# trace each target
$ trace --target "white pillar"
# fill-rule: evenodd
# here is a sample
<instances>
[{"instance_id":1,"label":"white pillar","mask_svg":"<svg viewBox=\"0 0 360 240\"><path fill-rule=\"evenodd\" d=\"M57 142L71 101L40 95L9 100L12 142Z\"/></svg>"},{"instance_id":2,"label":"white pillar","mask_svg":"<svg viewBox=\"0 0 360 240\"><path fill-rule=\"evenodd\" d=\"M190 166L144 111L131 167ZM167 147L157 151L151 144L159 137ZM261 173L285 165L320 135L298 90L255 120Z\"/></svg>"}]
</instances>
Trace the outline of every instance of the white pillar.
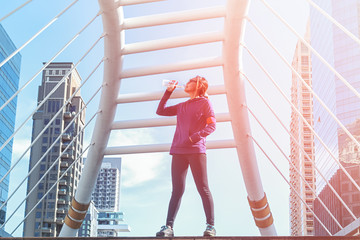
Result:
<instances>
[{"instance_id":1,"label":"white pillar","mask_svg":"<svg viewBox=\"0 0 360 240\"><path fill-rule=\"evenodd\" d=\"M72 205L70 208L59 237L75 237L83 219L74 218L79 212L83 212L87 204L91 201L91 196L104 155L104 151L107 145L110 134L112 122L113 122L116 110L116 100L118 95L120 84L119 78L122 67L121 49L124 44L124 40L123 33L121 28L123 20L123 16L122 7L117 8L117 3L113 0L98 0L102 12L103 27L105 35L104 38L104 68L103 85L99 108L100 112L97 117L91 142L92 144L89 150L85 164ZM72 215L70 214L76 212Z\"/></svg>"},{"instance_id":2,"label":"white pillar","mask_svg":"<svg viewBox=\"0 0 360 240\"><path fill-rule=\"evenodd\" d=\"M244 80L241 76L242 66L242 48L240 44L243 40L245 29L245 17L247 14L250 0L228 0L227 5L224 30L225 40L223 46L223 57L224 64L223 68L225 85L227 98L236 146L243 177L248 195L249 203L252 203L251 206L255 221L260 230L261 235L276 235L276 231L272 223L272 216L266 199L261 180L254 149L249 121L245 92L245 88Z\"/></svg>"}]
</instances>

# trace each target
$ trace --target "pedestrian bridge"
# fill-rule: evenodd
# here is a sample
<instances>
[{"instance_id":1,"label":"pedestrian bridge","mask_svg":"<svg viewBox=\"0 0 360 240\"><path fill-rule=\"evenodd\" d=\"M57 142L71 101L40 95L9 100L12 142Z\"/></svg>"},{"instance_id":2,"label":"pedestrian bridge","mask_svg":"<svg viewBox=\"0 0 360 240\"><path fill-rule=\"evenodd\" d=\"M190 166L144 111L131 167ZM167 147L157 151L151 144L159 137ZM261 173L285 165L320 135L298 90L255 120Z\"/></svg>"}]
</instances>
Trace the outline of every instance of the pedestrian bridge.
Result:
<instances>
[{"instance_id":1,"label":"pedestrian bridge","mask_svg":"<svg viewBox=\"0 0 360 240\"><path fill-rule=\"evenodd\" d=\"M210 83L208 94L214 105L224 102L217 107L216 117L218 124L231 132L225 136L219 134L208 140L207 146L210 151L226 151L233 149L240 167L237 176L241 174L247 197L242 198L251 207L245 223L255 226L263 237L216 237L216 239L252 240L329 239L325 237L277 237L276 224L289 223L289 216L277 220L272 205L271 196L281 196L283 201L288 201L288 195L282 196L278 189L277 178L290 190L292 218L290 226L294 234L313 233L315 220L327 235L353 235L359 227L359 214L334 188L329 176L329 170L337 169L355 191L360 192L360 187L340 161L340 153L329 146L323 131L317 131L315 124L333 123L332 129L339 129L342 138L346 137L352 149L360 149L359 140L312 87L310 68L302 66L296 66L282 36L284 32L293 34L302 50L307 51L306 61L310 61L310 54L351 93L360 98L359 93L319 51L282 16L282 12L276 11L277 1L273 1L273 6L264 0L236 0L218 1L219 5L214 5L212 1L205 1L209 6L195 6L197 1L182 5L183 9L164 12L176 1L152 0L99 0L97 11L92 17L87 16L86 5L76 11L79 0L75 0L64 8L32 36L22 39L20 46L1 61L0 67L5 67L18 52L26 59L32 56L25 49L35 48L38 52L53 52L39 69L32 68L30 77L23 81L18 91L0 106L0 112L17 99L27 103L21 112L13 135L1 142L0 151L12 144L13 138L16 146L26 149L22 154L17 154L0 180L8 184L9 174L19 183L12 187L7 198L2 200L0 209L11 209L7 206L17 200L17 205L7 212L6 220L0 227L12 233L21 230L23 224L29 216L33 216L43 201L45 206L48 194L60 185L64 185L74 163L82 160L83 154L87 154L87 160L72 199L56 201L54 208L63 218L46 217L46 224L38 223L37 234L60 234L59 240L75 236L83 220L89 205L96 178L104 156L159 153L168 152L170 142L111 142L111 134L117 131L132 131L138 129L150 129L169 140L169 131L162 131L166 127L175 127L176 118L138 117L149 108L149 104L160 99L163 89L157 88L154 79L170 78L182 73L216 76ZM39 172L40 159L25 175L23 163L36 143L57 118L72 119L68 126L86 112L87 116L84 128L70 136L67 128L60 129L60 134L45 150L42 160L53 148L61 149L61 155L53 160L21 199L14 196L25 187L29 175ZM84 81L52 117L44 129L25 144L16 144L16 136L24 132L31 133L31 119L44 109L46 102L67 79L73 70L84 76ZM29 95L36 96L33 91L21 99L27 88L47 66L56 60L70 46L71 50L64 59L71 59L76 55L78 60L47 96L25 115L35 97L29 101ZM50 28L68 14L74 18L66 21L58 39L76 25L78 17L89 19L62 47L56 39L37 45L29 44L42 37L46 39ZM302 0L313 10L358 46L360 39L311 0ZM23 218L17 220L30 193L39 188L40 182L49 177L52 168L61 170L58 178L46 184L34 205L29 205ZM15 21L34 1L29 1L15 7L0 18L0 22ZM71 145L83 131L88 131L81 154L72 156ZM70 112L68 107L81 90L86 102L79 113ZM326 203L329 194L338 202L348 219L346 223L341 223L337 217L338 208ZM326 113L327 118L312 119L313 101ZM267 26L264 19L253 17L261 15L266 11L278 21L277 25ZM308 98L308 102L293 102L298 93L290 85L292 78L302 91L302 99ZM267 176L269 170L259 171L259 159L265 160L275 174ZM320 180L330 193L321 197L316 186ZM263 57L264 48L259 50L259 42L265 43L272 53ZM281 32L276 39L268 37L272 30L281 26ZM322 153L322 158L314 159L314 141ZM22 24L18 24L11 32L20 35L28 29L21 29ZM174 101L187 97L185 93L175 92L172 97ZM314 213L315 199L323 211L321 216ZM88 84L96 70L102 70L102 75ZM85 30L93 24L100 24L90 34ZM275 66L281 64L288 70L273 71ZM148 14L148 4L154 4L158 7ZM98 239L153 239L154 238L93 238ZM79 43L74 40L85 34L86 41ZM201 237L177 237L173 239L206 239ZM65 187L55 195L67 195ZM353 237L333 237L332 239L357 239ZM277 211L286 210L287 206L277 206ZM91 40L95 40L88 49L83 49ZM41 15L44 9L36 7L39 11L34 15ZM91 55L100 44L101 51ZM309 132L300 136L298 129ZM267 189L263 187L264 183L272 183ZM51 51L42 49L52 45ZM88 5L94 1L84 0ZM88 59L97 59L89 64ZM31 67L31 60L26 66Z\"/></svg>"}]
</instances>

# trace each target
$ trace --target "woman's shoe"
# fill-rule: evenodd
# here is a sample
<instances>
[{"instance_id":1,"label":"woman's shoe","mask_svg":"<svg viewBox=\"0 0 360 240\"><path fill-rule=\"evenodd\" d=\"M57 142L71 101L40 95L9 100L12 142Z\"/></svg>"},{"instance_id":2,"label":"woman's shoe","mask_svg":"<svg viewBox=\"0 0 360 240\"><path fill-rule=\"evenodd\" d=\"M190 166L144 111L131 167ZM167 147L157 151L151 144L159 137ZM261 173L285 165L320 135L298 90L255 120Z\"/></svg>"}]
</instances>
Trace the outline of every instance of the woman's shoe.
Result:
<instances>
[{"instance_id":1,"label":"woman's shoe","mask_svg":"<svg viewBox=\"0 0 360 240\"><path fill-rule=\"evenodd\" d=\"M204 232L203 236L209 236L211 237L216 236L216 231L213 225L207 224L206 230Z\"/></svg>"},{"instance_id":2,"label":"woman's shoe","mask_svg":"<svg viewBox=\"0 0 360 240\"><path fill-rule=\"evenodd\" d=\"M156 233L156 237L172 237L174 236L174 232L172 228L172 227L164 225L164 226L161 227L160 231Z\"/></svg>"}]
</instances>

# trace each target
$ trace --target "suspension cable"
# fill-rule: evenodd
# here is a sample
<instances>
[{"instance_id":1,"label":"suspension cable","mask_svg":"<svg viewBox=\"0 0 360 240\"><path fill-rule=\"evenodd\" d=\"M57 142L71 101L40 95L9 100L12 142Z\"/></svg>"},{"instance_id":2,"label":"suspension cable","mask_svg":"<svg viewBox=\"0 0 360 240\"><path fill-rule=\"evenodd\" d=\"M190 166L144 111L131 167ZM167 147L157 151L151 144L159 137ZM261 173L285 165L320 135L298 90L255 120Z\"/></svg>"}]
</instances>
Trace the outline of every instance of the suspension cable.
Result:
<instances>
[{"instance_id":1,"label":"suspension cable","mask_svg":"<svg viewBox=\"0 0 360 240\"><path fill-rule=\"evenodd\" d=\"M35 169L41 162L42 159L47 156L47 155L63 134L64 133L61 133L47 150L33 167L28 173L28 174L23 180L15 189L3 204L1 205L0 210L3 208L15 193L26 180L27 178ZM63 106L54 116L49 122L49 123L37 136L41 136L45 130L49 127L51 123L62 110L67 104L71 102L71 100L82 87L95 71L100 65L103 61L102 59L100 62L83 83L76 90ZM8 172L7 175L21 159L26 153L34 144L37 139L35 139L25 152L17 161ZM74 117L63 131L64 132L66 132L70 126L74 121L76 118ZM7 176L5 175L2 180Z\"/></svg>"},{"instance_id":2,"label":"suspension cable","mask_svg":"<svg viewBox=\"0 0 360 240\"><path fill-rule=\"evenodd\" d=\"M94 144L89 144L86 148L70 166L64 172L59 178L49 189L44 195L35 205L24 218L16 227L11 233L11 234L15 234L14 233L18 228L27 218L35 209L39 204L39 203L43 201L46 196L47 198L47 196L50 192L64 176L69 170L70 169L74 166L75 162L76 164L82 156L89 148L89 147ZM27 199L28 195L27 197L24 199ZM14 212L11 216L13 216ZM21 203L22 204L25 200ZM4 224L5 225L6 221Z\"/></svg>"},{"instance_id":3,"label":"suspension cable","mask_svg":"<svg viewBox=\"0 0 360 240\"><path fill-rule=\"evenodd\" d=\"M309 156L304 149L287 128L278 116L265 98L261 94L252 81L243 73L241 74L246 78L250 85L251 85L258 95L268 108L273 114L281 125L294 141L301 150L308 160L312 162L314 167L320 175L329 186L332 191L338 199L343 205L344 207L349 213L353 218L354 220L358 219L356 217L337 192L336 191L330 183L321 172L317 167L314 160L309 157ZM295 106L291 106L294 107L295 109Z\"/></svg>"},{"instance_id":4,"label":"suspension cable","mask_svg":"<svg viewBox=\"0 0 360 240\"><path fill-rule=\"evenodd\" d=\"M84 130L90 123L95 117L99 112L99 111L93 115L89 121L79 133L73 139L69 144L63 151L59 157L58 157L44 174L33 187L28 193L21 203L18 206L14 211L12 214L0 228L3 228L5 225L11 218L20 207L27 199L30 195L36 188L38 185L45 177L55 165L59 160L61 157L67 150L75 140ZM95 93L91 98L82 108L74 117L75 120L83 111L84 111L87 106L92 100L99 92L101 90L102 86L98 88L98 89ZM62 136L60 135L59 135L56 141L53 142L55 142ZM57 183L60 179L61 179L64 174L58 179ZM36 207L37 205L40 201L34 206ZM24 220L20 223L21 224ZM67 125L70 126L70 125L71 124ZM37 162L42 162L40 161L39 161ZM46 196L45 194L44 198Z\"/></svg>"},{"instance_id":5,"label":"suspension cable","mask_svg":"<svg viewBox=\"0 0 360 240\"><path fill-rule=\"evenodd\" d=\"M28 1L24 3L12 11L6 15L4 17L0 18L0 22L1 22L8 17L14 13L19 10L32 1L33 0L28 0Z\"/></svg>"},{"instance_id":6,"label":"suspension cable","mask_svg":"<svg viewBox=\"0 0 360 240\"><path fill-rule=\"evenodd\" d=\"M31 78L20 88L0 107L0 111L6 106L28 85L54 60L55 59L74 41L88 26L99 16L99 12L95 17L88 22L77 34L75 34L73 38L64 45L64 47L59 50L48 62L44 64L42 68Z\"/></svg>"},{"instance_id":7,"label":"suspension cable","mask_svg":"<svg viewBox=\"0 0 360 240\"><path fill-rule=\"evenodd\" d=\"M294 109L298 115L311 131L314 135L320 142L325 148L331 156L335 161L336 162L338 161L334 155L333 155L328 147L323 141L319 135L317 134L313 128L306 120L296 107L288 98L271 76L266 70L264 67L245 45L244 48L247 50L254 60L258 65L271 81L285 99L292 107L293 111ZM352 183L356 186L357 184L353 179L348 173L346 169L340 164L340 167L348 177Z\"/></svg>"},{"instance_id":8,"label":"suspension cable","mask_svg":"<svg viewBox=\"0 0 360 240\"><path fill-rule=\"evenodd\" d=\"M19 162L25 155L26 153L34 144L40 137L51 124L55 119L57 115L61 112L63 108L65 108L68 103L70 103L70 102L76 94L88 80L97 69L104 60L103 58L88 76L82 83L79 87L73 94L64 104L54 116L53 118L49 120L49 122L38 135L32 142L30 146L26 149L22 156L16 161L2 178L0 181L0 184L12 170Z\"/></svg>"},{"instance_id":9,"label":"suspension cable","mask_svg":"<svg viewBox=\"0 0 360 240\"><path fill-rule=\"evenodd\" d=\"M34 35L25 43L19 48L16 50L0 63L0 67L1 67L26 46L40 34L51 25L63 14L75 4L75 3L80 0L75 0L62 11L57 15L46 25L41 29Z\"/></svg>"},{"instance_id":10,"label":"suspension cable","mask_svg":"<svg viewBox=\"0 0 360 240\"><path fill-rule=\"evenodd\" d=\"M333 219L336 223L340 229L344 229L335 217L328 208L318 196L314 190L302 175L298 169L296 167L289 159L286 154L285 154L281 148L262 124L251 110L248 107L248 109L250 113L255 119L268 136L278 149L281 153L287 160L294 169L299 176L306 185L311 191L318 199L321 204Z\"/></svg>"},{"instance_id":11,"label":"suspension cable","mask_svg":"<svg viewBox=\"0 0 360 240\"><path fill-rule=\"evenodd\" d=\"M288 66L291 70L302 82L313 95L321 102L323 106L333 118L337 121L339 125L341 125L344 131L346 130L347 135L360 147L360 144L353 136L343 125L338 119L327 107L321 100L314 92L311 87L307 84L296 70L289 64L285 58L268 39L263 35L264 38L279 56ZM316 136L329 153L339 166L344 172L345 174L358 190L360 191L360 187L359 186L353 179L347 171L338 160L318 135L317 135L314 130L315 137ZM261 69L269 76L265 69L263 68ZM272 81L279 90L278 86L272 79ZM287 99L286 95L284 93L283 96ZM254 27L256 25L250 21ZM259 67L262 64L258 63ZM309 124L309 128L312 128ZM248 51L250 55L252 54ZM244 47L247 49L245 45ZM290 101L288 100L288 102L292 102ZM307 120L306 123L308 125Z\"/></svg>"},{"instance_id":12,"label":"suspension cable","mask_svg":"<svg viewBox=\"0 0 360 240\"><path fill-rule=\"evenodd\" d=\"M301 42L305 44L311 51L313 53L339 78L359 99L360 97L360 93L347 82L329 63L308 43L277 13L263 0L261 0L288 28L299 38ZM309 91L311 91L316 98L319 102L328 112L343 130L354 143L360 148L360 144L335 115L328 108L323 101L319 98L317 94L313 92L312 88L308 86L308 84L301 78L299 74L295 71L295 73L303 82L303 83ZM264 36L258 27L255 27L255 24L249 19L248 19L250 23L254 26L259 33ZM289 65L289 64L284 58L285 63Z\"/></svg>"},{"instance_id":13,"label":"suspension cable","mask_svg":"<svg viewBox=\"0 0 360 240\"><path fill-rule=\"evenodd\" d=\"M331 237L332 235L331 233L327 228L317 216L311 208L304 200L292 185L286 178L274 163L268 155L261 146L252 135L251 137L255 143L263 153L273 166L287 183L292 189L301 201L313 214L313 215L318 221L321 225L327 232Z\"/></svg>"},{"instance_id":14,"label":"suspension cable","mask_svg":"<svg viewBox=\"0 0 360 240\"><path fill-rule=\"evenodd\" d=\"M35 109L25 120L14 132L0 148L0 151L6 146L15 135L25 124L42 106L50 97L61 85L68 77L81 62L87 55L95 46L100 40L103 37L101 37L95 41L95 42L90 48L81 58L64 76L57 84L48 94L38 105Z\"/></svg>"}]
</instances>

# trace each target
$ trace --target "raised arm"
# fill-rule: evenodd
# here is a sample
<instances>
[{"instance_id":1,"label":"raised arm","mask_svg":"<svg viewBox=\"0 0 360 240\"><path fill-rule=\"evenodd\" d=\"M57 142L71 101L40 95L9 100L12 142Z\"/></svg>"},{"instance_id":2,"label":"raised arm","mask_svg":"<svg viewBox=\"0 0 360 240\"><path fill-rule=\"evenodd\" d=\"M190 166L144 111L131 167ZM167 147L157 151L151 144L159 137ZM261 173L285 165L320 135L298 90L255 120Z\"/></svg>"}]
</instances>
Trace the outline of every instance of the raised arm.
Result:
<instances>
[{"instance_id":1,"label":"raised arm","mask_svg":"<svg viewBox=\"0 0 360 240\"><path fill-rule=\"evenodd\" d=\"M159 103L156 113L159 115L164 116L173 116L177 114L177 105L166 107L166 103L170 97L172 93L172 91L166 90L166 91L163 96Z\"/></svg>"}]
</instances>

